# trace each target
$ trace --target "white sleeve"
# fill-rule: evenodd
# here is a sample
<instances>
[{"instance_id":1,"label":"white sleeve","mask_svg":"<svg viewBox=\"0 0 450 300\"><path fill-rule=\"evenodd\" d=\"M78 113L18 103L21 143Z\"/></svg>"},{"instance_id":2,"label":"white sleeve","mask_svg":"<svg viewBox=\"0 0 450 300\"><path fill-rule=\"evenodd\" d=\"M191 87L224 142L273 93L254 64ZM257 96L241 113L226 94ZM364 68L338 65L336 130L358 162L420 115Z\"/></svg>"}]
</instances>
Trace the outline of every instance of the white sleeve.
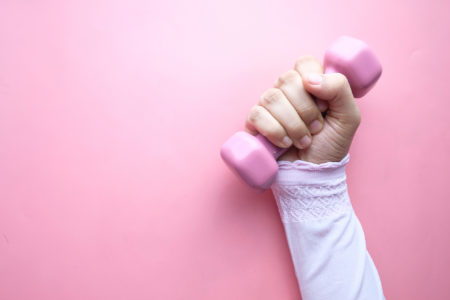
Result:
<instances>
[{"instance_id":1,"label":"white sleeve","mask_svg":"<svg viewBox=\"0 0 450 300\"><path fill-rule=\"evenodd\" d=\"M303 300L328 300L332 299L345 300L380 300L384 299L381 283L377 270L366 248L364 232L352 208L347 190L345 171L345 166L349 159L349 155L338 163L329 163L318 165L301 161L291 162L279 162L280 169L277 180L272 187L284 226Z\"/></svg>"}]
</instances>

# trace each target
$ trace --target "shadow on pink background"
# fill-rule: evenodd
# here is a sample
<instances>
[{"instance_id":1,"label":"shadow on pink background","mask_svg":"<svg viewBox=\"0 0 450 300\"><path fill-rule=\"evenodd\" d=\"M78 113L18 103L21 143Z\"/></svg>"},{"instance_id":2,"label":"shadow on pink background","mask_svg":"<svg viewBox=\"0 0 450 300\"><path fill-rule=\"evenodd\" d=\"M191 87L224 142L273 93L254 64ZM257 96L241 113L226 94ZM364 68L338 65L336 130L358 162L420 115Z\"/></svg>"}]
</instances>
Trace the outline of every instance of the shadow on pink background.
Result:
<instances>
[{"instance_id":1,"label":"shadow on pink background","mask_svg":"<svg viewBox=\"0 0 450 300\"><path fill-rule=\"evenodd\" d=\"M270 88L279 74L293 67L296 57L309 53L321 59L327 46L343 33L367 41L383 63L384 75L371 93L358 101L364 118L353 145L347 174L351 200L366 233L368 248L379 271L387 300L450 299L450 176L450 106L447 92L450 76L450 1L232 1L139 1L135 0L73 1L4 1L0 1L0 300L36 299L300 299L299 291L283 229L271 190L259 196L242 186L226 168L218 155L221 144L236 131L242 130L246 114L266 88Z\"/></svg>"}]
</instances>

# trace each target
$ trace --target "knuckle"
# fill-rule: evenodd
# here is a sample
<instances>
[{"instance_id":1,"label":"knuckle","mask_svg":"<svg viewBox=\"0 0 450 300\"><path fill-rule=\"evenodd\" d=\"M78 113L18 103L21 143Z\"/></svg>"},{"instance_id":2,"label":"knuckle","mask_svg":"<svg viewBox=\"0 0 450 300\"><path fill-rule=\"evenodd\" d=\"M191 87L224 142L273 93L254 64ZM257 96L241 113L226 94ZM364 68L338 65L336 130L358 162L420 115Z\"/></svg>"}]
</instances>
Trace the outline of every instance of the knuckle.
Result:
<instances>
[{"instance_id":1,"label":"knuckle","mask_svg":"<svg viewBox=\"0 0 450 300\"><path fill-rule=\"evenodd\" d=\"M259 106L253 106L248 115L248 121L250 124L254 124L258 122L258 121L261 117L262 111L263 108Z\"/></svg>"},{"instance_id":2,"label":"knuckle","mask_svg":"<svg viewBox=\"0 0 450 300\"><path fill-rule=\"evenodd\" d=\"M303 120L307 123L314 121L318 116L320 111L319 110L315 104L310 103L306 103L302 105L299 110L299 114Z\"/></svg>"},{"instance_id":3,"label":"knuckle","mask_svg":"<svg viewBox=\"0 0 450 300\"><path fill-rule=\"evenodd\" d=\"M269 105L275 103L281 99L282 99L283 95L283 93L280 89L274 88L271 88L266 91L266 93L265 91L261 97L260 102L263 106L265 105Z\"/></svg>"},{"instance_id":4,"label":"knuckle","mask_svg":"<svg viewBox=\"0 0 450 300\"><path fill-rule=\"evenodd\" d=\"M353 97L353 94L347 78L342 74L340 73L335 73L333 79L332 88L334 95L335 98L339 98L344 97L348 98L349 97Z\"/></svg>"},{"instance_id":5,"label":"knuckle","mask_svg":"<svg viewBox=\"0 0 450 300\"><path fill-rule=\"evenodd\" d=\"M340 85L343 86L347 83L348 83L348 81L346 77L345 75L344 77L344 75L340 73L336 73L336 77Z\"/></svg>"},{"instance_id":6,"label":"knuckle","mask_svg":"<svg viewBox=\"0 0 450 300\"><path fill-rule=\"evenodd\" d=\"M276 138L274 137L282 136L282 129L280 127L273 125L272 125L268 127L265 133L265 136L272 137Z\"/></svg>"},{"instance_id":7,"label":"knuckle","mask_svg":"<svg viewBox=\"0 0 450 300\"><path fill-rule=\"evenodd\" d=\"M290 123L287 127L287 131L294 136L296 136L300 137L304 135L306 131L306 127L300 122L298 120Z\"/></svg>"},{"instance_id":8,"label":"knuckle","mask_svg":"<svg viewBox=\"0 0 450 300\"><path fill-rule=\"evenodd\" d=\"M289 70L281 75L278 79L278 82L280 86L283 85L292 83L292 82L300 79L300 76L298 72L293 70Z\"/></svg>"},{"instance_id":9,"label":"knuckle","mask_svg":"<svg viewBox=\"0 0 450 300\"><path fill-rule=\"evenodd\" d=\"M317 63L320 65L321 65L320 63L314 56L310 55L303 55L296 60L295 67L296 68L306 63L312 63L310 62Z\"/></svg>"},{"instance_id":10,"label":"knuckle","mask_svg":"<svg viewBox=\"0 0 450 300\"><path fill-rule=\"evenodd\" d=\"M346 91L350 90L350 88L348 80L344 75L340 73L336 73L337 82L338 90L341 91Z\"/></svg>"}]
</instances>

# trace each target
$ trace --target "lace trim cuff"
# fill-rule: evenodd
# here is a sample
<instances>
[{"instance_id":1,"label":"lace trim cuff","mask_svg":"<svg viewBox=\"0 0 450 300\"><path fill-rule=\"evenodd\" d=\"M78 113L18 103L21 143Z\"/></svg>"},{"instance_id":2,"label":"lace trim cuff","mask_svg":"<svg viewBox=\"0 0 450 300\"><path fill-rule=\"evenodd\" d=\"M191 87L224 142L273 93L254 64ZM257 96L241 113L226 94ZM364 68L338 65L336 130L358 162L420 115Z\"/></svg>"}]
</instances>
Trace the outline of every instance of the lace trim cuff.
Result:
<instances>
[{"instance_id":1,"label":"lace trim cuff","mask_svg":"<svg viewBox=\"0 0 450 300\"><path fill-rule=\"evenodd\" d=\"M345 171L345 166L349 159L348 154L341 162L335 163L329 163L318 165L301 161L297 161L293 163L285 162L279 162L280 168L277 180L272 187L273 192L276 199L282 220L285 223L299 222L324 218L351 210L351 205L347 191Z\"/></svg>"}]
</instances>

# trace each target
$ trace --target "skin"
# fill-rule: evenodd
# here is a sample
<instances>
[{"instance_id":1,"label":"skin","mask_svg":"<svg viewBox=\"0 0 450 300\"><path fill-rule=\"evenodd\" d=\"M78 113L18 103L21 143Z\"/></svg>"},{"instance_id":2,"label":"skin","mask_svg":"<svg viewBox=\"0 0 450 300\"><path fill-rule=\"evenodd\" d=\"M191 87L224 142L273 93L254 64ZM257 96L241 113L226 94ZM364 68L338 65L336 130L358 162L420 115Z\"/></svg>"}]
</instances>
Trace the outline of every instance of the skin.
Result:
<instances>
[{"instance_id":1,"label":"skin","mask_svg":"<svg viewBox=\"0 0 450 300\"><path fill-rule=\"evenodd\" d=\"M320 62L312 56L303 56L296 60L294 69L284 73L276 80L274 87L265 91L258 102L249 112L246 121L245 130L252 135L262 134L277 146L284 148L295 145L282 156L278 160L291 161L300 160L318 164L329 162L339 162L348 154L351 143L361 120L361 115L347 80L344 75L338 73L334 74L323 74L323 68Z\"/></svg>"}]
</instances>

